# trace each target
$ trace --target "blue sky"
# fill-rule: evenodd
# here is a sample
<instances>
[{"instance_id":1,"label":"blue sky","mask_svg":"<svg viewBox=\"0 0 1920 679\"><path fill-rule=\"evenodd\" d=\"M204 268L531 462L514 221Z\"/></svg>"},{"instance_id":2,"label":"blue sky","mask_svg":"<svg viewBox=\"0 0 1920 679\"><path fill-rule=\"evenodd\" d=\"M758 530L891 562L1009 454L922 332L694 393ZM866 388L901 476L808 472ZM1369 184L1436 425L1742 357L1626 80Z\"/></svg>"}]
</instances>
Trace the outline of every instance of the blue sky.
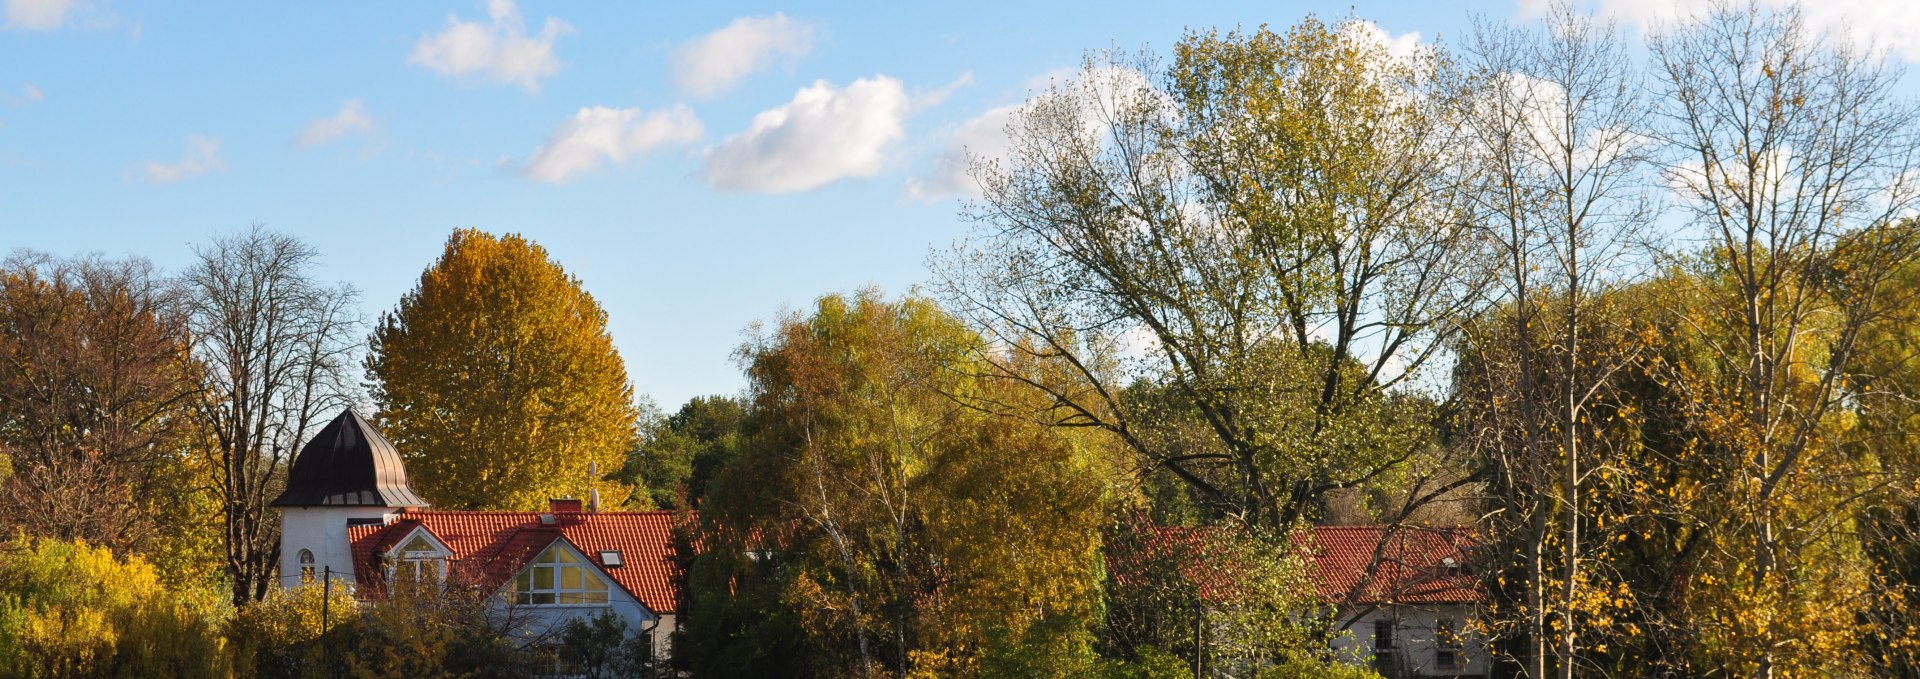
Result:
<instances>
[{"instance_id":1,"label":"blue sky","mask_svg":"<svg viewBox=\"0 0 1920 679\"><path fill-rule=\"evenodd\" d=\"M192 243L258 223L301 236L322 251L326 276L357 286L369 317L393 306L457 227L522 233L542 244L602 302L636 388L670 409L692 395L735 392L743 383L731 356L746 327L824 294L873 284L895 294L927 280L927 255L964 233L957 211L965 187L941 163L964 144L990 144L994 110L1017 102L1050 74L1074 67L1088 47L1170 47L1184 28L1293 23L1308 13L1369 18L1394 37L1426 40L1463 33L1473 12L1501 22L1536 11L1535 1L1435 2L841 3L796 4L479 2L327 3L135 3L110 0L0 0L0 249L144 256L171 270L188 262ZM1920 11L1903 0L1841 0L1808 12L1816 22L1864 24L1910 59ZM1687 2L1601 0L1595 7L1640 26Z\"/></svg>"}]
</instances>

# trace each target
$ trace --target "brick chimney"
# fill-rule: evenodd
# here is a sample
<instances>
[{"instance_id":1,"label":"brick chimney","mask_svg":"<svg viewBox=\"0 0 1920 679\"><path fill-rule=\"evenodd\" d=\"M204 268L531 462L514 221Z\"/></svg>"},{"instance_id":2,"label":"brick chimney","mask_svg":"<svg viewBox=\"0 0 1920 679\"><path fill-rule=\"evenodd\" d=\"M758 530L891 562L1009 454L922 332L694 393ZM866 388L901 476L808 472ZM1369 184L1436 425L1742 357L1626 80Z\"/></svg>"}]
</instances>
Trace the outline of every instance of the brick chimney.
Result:
<instances>
[{"instance_id":1,"label":"brick chimney","mask_svg":"<svg viewBox=\"0 0 1920 679\"><path fill-rule=\"evenodd\" d=\"M549 500L549 511L553 513L579 513L584 511L583 503L580 499L566 498L553 498Z\"/></svg>"}]
</instances>

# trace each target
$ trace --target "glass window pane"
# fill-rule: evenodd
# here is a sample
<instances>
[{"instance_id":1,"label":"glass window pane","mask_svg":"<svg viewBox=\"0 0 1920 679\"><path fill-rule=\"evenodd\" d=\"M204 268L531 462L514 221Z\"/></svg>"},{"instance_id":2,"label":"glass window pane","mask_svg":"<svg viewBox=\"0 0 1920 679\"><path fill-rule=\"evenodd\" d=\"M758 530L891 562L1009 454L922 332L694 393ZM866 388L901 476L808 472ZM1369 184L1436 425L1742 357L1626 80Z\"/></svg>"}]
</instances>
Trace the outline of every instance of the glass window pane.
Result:
<instances>
[{"instance_id":1,"label":"glass window pane","mask_svg":"<svg viewBox=\"0 0 1920 679\"><path fill-rule=\"evenodd\" d=\"M549 590L553 588L553 572L551 568L541 567L536 567L531 570L533 589L540 590Z\"/></svg>"},{"instance_id":2,"label":"glass window pane","mask_svg":"<svg viewBox=\"0 0 1920 679\"><path fill-rule=\"evenodd\" d=\"M515 581L515 589L519 592L524 592L529 591L531 578L530 571L525 571L516 576Z\"/></svg>"},{"instance_id":3,"label":"glass window pane","mask_svg":"<svg viewBox=\"0 0 1920 679\"><path fill-rule=\"evenodd\" d=\"M566 590L579 590L581 586L582 573L578 567L564 567L560 569L560 588Z\"/></svg>"},{"instance_id":4,"label":"glass window pane","mask_svg":"<svg viewBox=\"0 0 1920 679\"><path fill-rule=\"evenodd\" d=\"M590 591L596 591L605 592L607 588L605 582L595 577L588 577L585 581L585 590Z\"/></svg>"},{"instance_id":5,"label":"glass window pane","mask_svg":"<svg viewBox=\"0 0 1920 679\"><path fill-rule=\"evenodd\" d=\"M602 589L598 592L592 591L586 592L580 595L584 604L585 603L603 604L608 602L608 596L606 590Z\"/></svg>"},{"instance_id":6,"label":"glass window pane","mask_svg":"<svg viewBox=\"0 0 1920 679\"><path fill-rule=\"evenodd\" d=\"M556 557L556 562L570 564L579 562L569 551L555 547L553 551Z\"/></svg>"},{"instance_id":7,"label":"glass window pane","mask_svg":"<svg viewBox=\"0 0 1920 679\"><path fill-rule=\"evenodd\" d=\"M528 595L529 603L536 605L549 605L554 603L554 595L551 593L535 593Z\"/></svg>"}]
</instances>

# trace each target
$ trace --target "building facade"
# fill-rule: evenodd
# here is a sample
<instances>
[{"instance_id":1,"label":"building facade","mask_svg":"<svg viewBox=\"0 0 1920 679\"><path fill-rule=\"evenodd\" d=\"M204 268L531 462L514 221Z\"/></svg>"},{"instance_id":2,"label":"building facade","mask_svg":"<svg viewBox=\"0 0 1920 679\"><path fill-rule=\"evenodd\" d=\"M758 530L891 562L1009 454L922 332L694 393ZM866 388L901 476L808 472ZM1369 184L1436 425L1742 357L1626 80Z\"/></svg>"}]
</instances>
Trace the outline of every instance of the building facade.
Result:
<instances>
[{"instance_id":1,"label":"building facade","mask_svg":"<svg viewBox=\"0 0 1920 679\"><path fill-rule=\"evenodd\" d=\"M327 425L302 448L289 471L287 490L272 503L282 511L280 582L285 586L348 586L361 600L380 598L392 584L407 579L477 587L517 634L534 644L550 638L565 622L613 613L625 621L630 632L651 637L656 657L664 657L680 604L673 547L674 519L672 513L601 511L578 500L555 499L545 512L434 511L409 488L400 454L366 419L349 409Z\"/></svg>"},{"instance_id":2,"label":"building facade","mask_svg":"<svg viewBox=\"0 0 1920 679\"><path fill-rule=\"evenodd\" d=\"M1468 570L1467 548L1473 544L1470 533L1462 529L1406 526L1395 529L1375 525L1315 527L1300 545L1311 553L1312 574L1318 596L1331 607L1336 628L1347 631L1330 642L1339 655L1370 665L1388 679L1439 677L1465 679L1487 676L1490 664L1484 637L1474 628L1486 596L1476 576Z\"/></svg>"}]
</instances>

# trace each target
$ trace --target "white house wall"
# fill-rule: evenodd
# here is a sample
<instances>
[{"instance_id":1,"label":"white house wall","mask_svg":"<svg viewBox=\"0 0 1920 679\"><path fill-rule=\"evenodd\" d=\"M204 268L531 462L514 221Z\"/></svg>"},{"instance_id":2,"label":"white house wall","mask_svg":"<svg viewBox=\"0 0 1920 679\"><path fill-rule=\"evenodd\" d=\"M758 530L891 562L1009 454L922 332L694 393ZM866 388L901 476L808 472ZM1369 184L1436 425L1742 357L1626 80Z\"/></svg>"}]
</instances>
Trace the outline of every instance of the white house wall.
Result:
<instances>
[{"instance_id":1,"label":"white house wall","mask_svg":"<svg viewBox=\"0 0 1920 679\"><path fill-rule=\"evenodd\" d=\"M1339 655L1370 667L1375 654L1374 641L1375 620L1396 619L1395 646L1388 655L1392 666L1381 668L1386 677L1484 677L1489 670L1486 648L1482 637L1470 628L1476 617L1476 608L1468 605L1433 604L1418 606L1405 605L1341 612L1337 625L1345 625L1357 615L1359 619L1346 627L1350 633L1337 638L1331 644ZM1462 639L1461 653L1463 661L1457 669L1444 670L1437 667L1435 658L1440 646L1436 639L1439 620L1451 617Z\"/></svg>"},{"instance_id":2,"label":"white house wall","mask_svg":"<svg viewBox=\"0 0 1920 679\"><path fill-rule=\"evenodd\" d=\"M283 507L279 580L283 587L293 587L302 582L298 555L303 548L314 553L315 583L330 566L336 583L355 583L352 552L348 532L348 521L355 519L386 520L398 513L398 509L383 507Z\"/></svg>"}]
</instances>

